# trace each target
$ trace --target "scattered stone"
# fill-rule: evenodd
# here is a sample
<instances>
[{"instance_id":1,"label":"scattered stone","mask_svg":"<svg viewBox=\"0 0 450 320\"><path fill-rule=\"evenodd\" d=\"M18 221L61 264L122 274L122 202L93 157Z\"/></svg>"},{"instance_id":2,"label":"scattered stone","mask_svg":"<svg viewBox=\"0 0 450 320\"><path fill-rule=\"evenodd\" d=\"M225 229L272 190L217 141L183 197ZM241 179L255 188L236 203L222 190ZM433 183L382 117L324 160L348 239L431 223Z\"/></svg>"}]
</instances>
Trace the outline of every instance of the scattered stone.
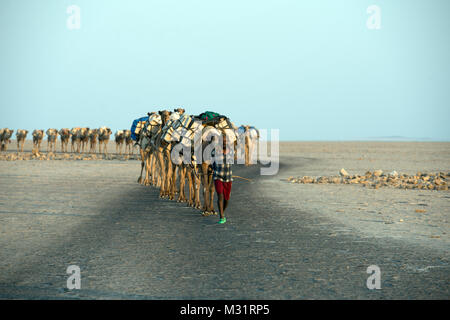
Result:
<instances>
[{"instance_id":1,"label":"scattered stone","mask_svg":"<svg viewBox=\"0 0 450 320\"><path fill-rule=\"evenodd\" d=\"M341 182L341 179L337 177L332 177L330 180L331 183L338 184Z\"/></svg>"},{"instance_id":2,"label":"scattered stone","mask_svg":"<svg viewBox=\"0 0 450 320\"><path fill-rule=\"evenodd\" d=\"M305 183L313 183L314 179L308 176L304 176L306 177L303 177L302 182Z\"/></svg>"},{"instance_id":3,"label":"scattered stone","mask_svg":"<svg viewBox=\"0 0 450 320\"><path fill-rule=\"evenodd\" d=\"M396 172L398 171L396 171L395 170L391 172L387 175L392 178L396 178L400 175Z\"/></svg>"},{"instance_id":4,"label":"scattered stone","mask_svg":"<svg viewBox=\"0 0 450 320\"><path fill-rule=\"evenodd\" d=\"M328 178L326 177L319 177L316 182L317 183L323 184L328 183Z\"/></svg>"},{"instance_id":5,"label":"scattered stone","mask_svg":"<svg viewBox=\"0 0 450 320\"><path fill-rule=\"evenodd\" d=\"M415 212L418 213L424 213L427 211L423 209L416 209Z\"/></svg>"},{"instance_id":6,"label":"scattered stone","mask_svg":"<svg viewBox=\"0 0 450 320\"><path fill-rule=\"evenodd\" d=\"M382 170L377 170L372 173L368 171L363 175L349 175L347 171L343 168L339 171L339 176L321 176L315 177L305 176L301 178L296 178L292 176L287 179L287 182L308 184L312 183L317 184L359 184L365 187L370 187L374 189L378 189L381 187L389 187L412 190L434 190L445 191L449 190L448 185L448 181L450 178L446 174L442 172L434 174L419 172L415 175L400 174L394 171L384 175Z\"/></svg>"},{"instance_id":7,"label":"scattered stone","mask_svg":"<svg viewBox=\"0 0 450 320\"><path fill-rule=\"evenodd\" d=\"M375 170L373 173L374 176L378 177L382 175L383 173L383 171L381 170Z\"/></svg>"}]
</instances>

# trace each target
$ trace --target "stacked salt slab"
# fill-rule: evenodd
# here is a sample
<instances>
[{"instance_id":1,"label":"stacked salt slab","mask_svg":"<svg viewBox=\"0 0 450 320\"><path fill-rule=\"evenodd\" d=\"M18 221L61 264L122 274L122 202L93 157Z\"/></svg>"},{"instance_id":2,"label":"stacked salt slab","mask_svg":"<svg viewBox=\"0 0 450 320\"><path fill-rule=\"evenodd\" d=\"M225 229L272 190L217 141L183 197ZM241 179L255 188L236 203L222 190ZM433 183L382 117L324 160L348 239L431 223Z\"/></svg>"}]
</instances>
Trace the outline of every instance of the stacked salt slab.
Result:
<instances>
[{"instance_id":1,"label":"stacked salt slab","mask_svg":"<svg viewBox=\"0 0 450 320\"><path fill-rule=\"evenodd\" d=\"M312 177L308 176L298 177L290 177L286 180L292 183L313 184L356 184L377 189L381 187L392 187L402 189L443 190L444 191L448 190L448 186L450 179L450 172L426 173L418 172L414 175L400 174L395 171L386 174L381 170L376 170L373 172L368 171L363 175L350 175L345 169L341 169L338 176L326 176Z\"/></svg>"}]
</instances>

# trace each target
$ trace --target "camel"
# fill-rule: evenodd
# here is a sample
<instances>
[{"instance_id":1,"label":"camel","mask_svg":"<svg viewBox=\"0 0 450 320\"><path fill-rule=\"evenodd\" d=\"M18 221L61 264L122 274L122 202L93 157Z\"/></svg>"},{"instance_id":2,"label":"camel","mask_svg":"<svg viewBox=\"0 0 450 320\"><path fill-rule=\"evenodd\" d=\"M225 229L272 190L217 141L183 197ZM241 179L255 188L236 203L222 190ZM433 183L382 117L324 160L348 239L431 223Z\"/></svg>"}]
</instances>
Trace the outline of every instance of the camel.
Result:
<instances>
[{"instance_id":1,"label":"camel","mask_svg":"<svg viewBox=\"0 0 450 320\"><path fill-rule=\"evenodd\" d=\"M131 130L124 130L124 134L125 148L125 153L132 155L133 153L133 141L131 137Z\"/></svg>"},{"instance_id":2,"label":"camel","mask_svg":"<svg viewBox=\"0 0 450 320\"><path fill-rule=\"evenodd\" d=\"M216 214L213 203L215 187L214 188L213 174L211 165L214 160L211 156L212 149L218 148L216 152L221 152L224 139L226 139L227 147L234 151L232 147L237 139L235 132L237 128L228 118L223 117L216 123L207 122L203 124L201 139L202 147L202 160L200 168L201 176L201 182L203 187L204 203L202 210L204 215Z\"/></svg>"},{"instance_id":3,"label":"camel","mask_svg":"<svg viewBox=\"0 0 450 320\"><path fill-rule=\"evenodd\" d=\"M255 148L257 145L259 138L259 131L255 127L248 125L241 125L237 131L239 137L240 145L244 144L245 160L245 166L249 166L252 164L254 164Z\"/></svg>"},{"instance_id":4,"label":"camel","mask_svg":"<svg viewBox=\"0 0 450 320\"><path fill-rule=\"evenodd\" d=\"M81 153L87 153L87 148L89 141L89 133L90 129L87 127L83 128L81 128L80 133L81 151ZM79 150L79 147L78 148Z\"/></svg>"},{"instance_id":5,"label":"camel","mask_svg":"<svg viewBox=\"0 0 450 320\"><path fill-rule=\"evenodd\" d=\"M200 184L201 186L199 169L196 162L196 158L194 152L194 139L196 128L201 129L200 122L196 122L194 118L184 113L184 109L175 109L175 112L181 113L179 119L172 123L173 131L171 134L172 146L172 152L176 152L170 157L173 164L172 179L170 190L170 198L174 198L176 190L176 185L177 171L179 174L179 193L177 202L187 202L189 206L190 206L200 209L201 207L199 192ZM188 190L189 194L186 198L185 189L186 177L188 181ZM185 151L191 154L189 158L189 154L184 154ZM177 148L181 146L181 150Z\"/></svg>"},{"instance_id":6,"label":"camel","mask_svg":"<svg viewBox=\"0 0 450 320\"><path fill-rule=\"evenodd\" d=\"M39 153L40 149L41 143L44 137L44 130L40 130L36 129L32 132L33 145L33 149L38 151L36 152Z\"/></svg>"},{"instance_id":7,"label":"camel","mask_svg":"<svg viewBox=\"0 0 450 320\"><path fill-rule=\"evenodd\" d=\"M4 129L0 129L0 151L7 151L8 146L11 142L11 139L10 139L14 131L15 130L13 130L6 128L2 128Z\"/></svg>"},{"instance_id":8,"label":"camel","mask_svg":"<svg viewBox=\"0 0 450 320\"><path fill-rule=\"evenodd\" d=\"M81 128L79 127L74 127L76 128L72 128L70 132L71 134L71 152L74 152L75 148L74 146L76 145L77 149L76 153L77 151L78 153L80 149L81 139L81 132L80 134Z\"/></svg>"},{"instance_id":9,"label":"camel","mask_svg":"<svg viewBox=\"0 0 450 320\"><path fill-rule=\"evenodd\" d=\"M122 146L124 142L125 137L124 134L124 130L118 130L115 134L116 151L116 155L117 153L121 155L122 153Z\"/></svg>"},{"instance_id":10,"label":"camel","mask_svg":"<svg viewBox=\"0 0 450 320\"><path fill-rule=\"evenodd\" d=\"M148 117L147 121L143 124L141 129L138 134L137 144L140 148L141 162L141 171L140 176L138 179L138 183L146 185L150 184L156 186L160 186L161 182L160 175L157 175L157 170L160 169L156 167L155 158L155 151L154 138L160 131L162 122L161 117L157 112L148 113ZM145 179L142 179L143 171L145 168Z\"/></svg>"},{"instance_id":11,"label":"camel","mask_svg":"<svg viewBox=\"0 0 450 320\"><path fill-rule=\"evenodd\" d=\"M199 190L200 183L195 184L199 179L198 167L195 161L194 151L192 153L194 133L196 128L199 128L200 124L194 120L194 118L186 114L184 109L179 108L174 110L160 137L160 142L164 140L167 144L166 150L170 150L170 157L165 156L164 164L167 169L164 173L165 177L167 190L164 196L168 196L172 201L175 197L175 193L179 192L177 202L188 202L188 205L201 208L198 192L195 196L195 190ZM189 197L187 198L185 192L186 177L188 180ZM179 190L176 184L178 175L179 177ZM190 159L188 154L184 154L184 152L190 153Z\"/></svg>"},{"instance_id":12,"label":"camel","mask_svg":"<svg viewBox=\"0 0 450 320\"><path fill-rule=\"evenodd\" d=\"M98 136L99 148L99 152L101 155L102 151L102 144L104 145L103 150L104 150L104 154L107 155L107 145L109 141L110 137L110 136L112 133L111 129L107 127L101 127L99 130Z\"/></svg>"},{"instance_id":13,"label":"camel","mask_svg":"<svg viewBox=\"0 0 450 320\"><path fill-rule=\"evenodd\" d=\"M161 178L160 197L162 198L170 196L169 191L172 175L172 163L170 155L171 149L170 133L173 129L171 125L174 119L170 119L172 112L166 110L158 112L161 117L161 131L156 134L153 140L159 167L161 172Z\"/></svg>"},{"instance_id":14,"label":"camel","mask_svg":"<svg viewBox=\"0 0 450 320\"><path fill-rule=\"evenodd\" d=\"M219 141L222 145L222 137L225 137L233 145L236 139L235 130L236 128L228 119L223 118L217 123L207 123L203 124L201 120L196 117L191 117L184 114L177 120L171 123L172 130L166 129L162 138L166 141L169 134L172 142L172 150L175 152L170 159L173 163L171 172L167 169L167 175L172 178L170 184L168 198L174 199L176 180L176 173L178 169L180 179L179 194L177 201L182 202L187 201L189 206L202 209L204 215L215 214L213 201L214 195L214 185L211 167L212 160L210 156L212 150ZM204 203L201 207L199 192L201 186L203 186L203 193ZM185 150L189 150L189 146L191 158L180 154L181 149ZM189 195L186 199L185 190L185 181L186 177L188 181L188 187ZM200 156L202 160L198 163L197 156ZM194 153L201 152L200 155Z\"/></svg>"},{"instance_id":15,"label":"camel","mask_svg":"<svg viewBox=\"0 0 450 320\"><path fill-rule=\"evenodd\" d=\"M186 171L186 175L188 179L188 191L189 189L188 205L195 208L200 209L202 208L200 197L201 178L199 169L194 156L194 158L190 165L185 165Z\"/></svg>"},{"instance_id":16,"label":"camel","mask_svg":"<svg viewBox=\"0 0 450 320\"><path fill-rule=\"evenodd\" d=\"M47 152L50 152L48 151L55 153L56 151L56 144L58 135L58 131L57 129L51 128L46 131L47 137Z\"/></svg>"},{"instance_id":17,"label":"camel","mask_svg":"<svg viewBox=\"0 0 450 320\"><path fill-rule=\"evenodd\" d=\"M71 131L67 128L62 128L64 129L60 129L58 133L60 137L61 143L61 152L67 152L68 143L71 136Z\"/></svg>"},{"instance_id":18,"label":"camel","mask_svg":"<svg viewBox=\"0 0 450 320\"><path fill-rule=\"evenodd\" d=\"M28 135L28 130L19 129L16 133L17 145L17 153L19 153L19 149L23 154L24 143L26 139L27 133Z\"/></svg>"},{"instance_id":19,"label":"camel","mask_svg":"<svg viewBox=\"0 0 450 320\"><path fill-rule=\"evenodd\" d=\"M176 188L177 173L181 173L180 180L180 185L184 188L185 171L184 166L180 160L176 164L171 157L172 147L179 142L182 137L180 135L177 131L181 124L180 119L187 117L182 117L186 111L182 108L177 108L172 112L168 112L169 118L164 124L160 135L155 138L156 144L157 155L159 163L159 167L162 173L162 181L163 181L160 192L160 197L167 197L171 200L174 200L176 192L179 192ZM182 192L180 200L185 200L184 190L178 190Z\"/></svg>"},{"instance_id":20,"label":"camel","mask_svg":"<svg viewBox=\"0 0 450 320\"><path fill-rule=\"evenodd\" d=\"M181 158L176 161L172 157L170 153L165 155L166 161L172 162L167 167L168 172L166 172L168 178L166 187L168 188L167 195L171 201L175 199L175 193L179 192L178 202L185 201L184 189L186 169L184 164ZM184 123L189 120L189 116L185 114L185 109L181 108L176 108L172 113L167 124L167 129L161 137L168 142L170 141L170 145L166 149L171 152L174 146L180 142L182 138L183 124ZM176 188L177 175L180 175L180 184L179 189Z\"/></svg>"},{"instance_id":21,"label":"camel","mask_svg":"<svg viewBox=\"0 0 450 320\"><path fill-rule=\"evenodd\" d=\"M96 148L99 131L99 129L90 129L88 134L90 146L90 148L89 152L92 153L96 153Z\"/></svg>"}]
</instances>

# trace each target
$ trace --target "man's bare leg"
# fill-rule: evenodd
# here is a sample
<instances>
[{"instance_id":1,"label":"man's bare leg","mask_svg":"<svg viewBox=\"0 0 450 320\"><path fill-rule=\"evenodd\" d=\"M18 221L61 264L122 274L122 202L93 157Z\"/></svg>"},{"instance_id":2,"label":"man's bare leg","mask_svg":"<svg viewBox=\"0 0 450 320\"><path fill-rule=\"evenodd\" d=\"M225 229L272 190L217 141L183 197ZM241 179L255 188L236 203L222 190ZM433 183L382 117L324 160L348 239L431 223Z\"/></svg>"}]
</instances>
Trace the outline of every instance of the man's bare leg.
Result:
<instances>
[{"instance_id":1,"label":"man's bare leg","mask_svg":"<svg viewBox=\"0 0 450 320\"><path fill-rule=\"evenodd\" d=\"M223 219L224 217L224 213L228 205L228 203L229 201L224 199L224 197L223 193L219 194L218 195L218 205L219 209L220 219Z\"/></svg>"}]
</instances>

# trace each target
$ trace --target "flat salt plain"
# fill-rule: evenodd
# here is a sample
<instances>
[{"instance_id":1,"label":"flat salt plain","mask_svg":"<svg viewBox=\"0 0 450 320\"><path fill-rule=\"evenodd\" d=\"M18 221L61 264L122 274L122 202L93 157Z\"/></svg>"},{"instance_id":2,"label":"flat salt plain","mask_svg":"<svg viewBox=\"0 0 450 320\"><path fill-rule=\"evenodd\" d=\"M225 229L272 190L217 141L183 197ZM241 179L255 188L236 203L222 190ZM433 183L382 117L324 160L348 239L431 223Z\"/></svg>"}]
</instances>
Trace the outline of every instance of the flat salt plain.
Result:
<instances>
[{"instance_id":1,"label":"flat salt plain","mask_svg":"<svg viewBox=\"0 0 450 320\"><path fill-rule=\"evenodd\" d=\"M361 174L378 169L405 173L450 171L450 143L412 142L281 142L280 147L280 170L276 176L261 176L259 164L248 168L236 166L233 174L252 179L252 183L236 179L233 185L232 201L227 212L228 222L224 225L217 225L217 216L202 217L199 212L181 203L159 198L156 188L136 184L140 169L140 162L112 154L105 160L46 160L0 161L0 298L51 299L379 299L449 299L449 291L449 191L407 190L388 188L372 189L354 185L311 185L293 184L286 181L289 176L313 176L336 175L342 167L352 174ZM82 289L69 291L66 287L66 268L73 263L81 267ZM382 271L382 290L370 290L366 288L367 266L376 264ZM27 140L25 152L31 152L31 143ZM14 141L8 152L15 152ZM116 151L111 142L107 150Z\"/></svg>"}]
</instances>

